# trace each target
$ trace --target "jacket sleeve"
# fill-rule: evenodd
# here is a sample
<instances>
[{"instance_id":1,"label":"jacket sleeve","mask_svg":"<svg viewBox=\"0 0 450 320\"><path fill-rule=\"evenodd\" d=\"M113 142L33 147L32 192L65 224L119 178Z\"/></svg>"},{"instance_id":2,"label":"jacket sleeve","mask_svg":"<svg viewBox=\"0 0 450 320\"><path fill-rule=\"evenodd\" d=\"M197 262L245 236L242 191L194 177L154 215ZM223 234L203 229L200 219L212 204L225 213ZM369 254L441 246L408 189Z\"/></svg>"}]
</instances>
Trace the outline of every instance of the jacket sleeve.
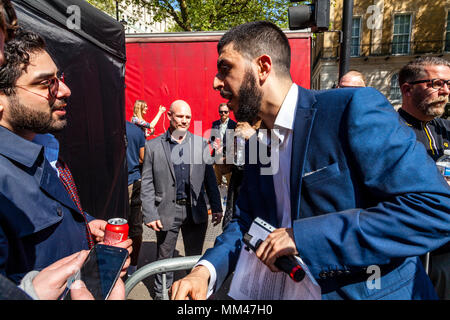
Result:
<instances>
[{"instance_id":1,"label":"jacket sleeve","mask_svg":"<svg viewBox=\"0 0 450 320\"><path fill-rule=\"evenodd\" d=\"M340 130L347 130L344 134L343 151L351 164L352 174L358 182L353 188L358 192L363 192L374 201L368 208L353 208L348 210L300 219L293 222L295 242L300 255L309 266L315 277L324 269L343 269L392 263L394 259L418 256L442 246L450 240L450 188L436 168L435 164L415 138L414 132L399 121L398 115L386 99L375 90L362 89L355 92L344 113Z\"/></svg>"},{"instance_id":2,"label":"jacket sleeve","mask_svg":"<svg viewBox=\"0 0 450 320\"><path fill-rule=\"evenodd\" d=\"M8 259L8 240L4 231L0 223L0 274L6 276L6 262Z\"/></svg>"},{"instance_id":3,"label":"jacket sleeve","mask_svg":"<svg viewBox=\"0 0 450 320\"><path fill-rule=\"evenodd\" d=\"M141 191L140 195L142 203L143 220L145 224L160 219L155 203L155 193L153 171L153 155L150 149L149 142L145 143L145 152L143 166L141 184Z\"/></svg>"},{"instance_id":4,"label":"jacket sleeve","mask_svg":"<svg viewBox=\"0 0 450 320\"><path fill-rule=\"evenodd\" d=\"M221 201L220 193L218 188L214 171L212 165L208 164L205 164L205 181L204 179L205 190L207 194L212 212L215 213L223 212L222 208Z\"/></svg>"}]
</instances>

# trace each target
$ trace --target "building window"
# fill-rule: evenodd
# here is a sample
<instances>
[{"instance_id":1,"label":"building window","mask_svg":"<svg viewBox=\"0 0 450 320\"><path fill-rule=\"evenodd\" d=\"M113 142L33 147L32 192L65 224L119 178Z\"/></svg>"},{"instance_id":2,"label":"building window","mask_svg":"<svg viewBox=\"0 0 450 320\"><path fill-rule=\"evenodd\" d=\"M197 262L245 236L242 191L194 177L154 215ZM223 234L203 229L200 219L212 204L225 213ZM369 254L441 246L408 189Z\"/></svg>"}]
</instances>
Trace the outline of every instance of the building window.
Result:
<instances>
[{"instance_id":1,"label":"building window","mask_svg":"<svg viewBox=\"0 0 450 320\"><path fill-rule=\"evenodd\" d=\"M447 18L446 30L445 47L445 51L450 51L450 11L448 11Z\"/></svg>"},{"instance_id":2,"label":"building window","mask_svg":"<svg viewBox=\"0 0 450 320\"><path fill-rule=\"evenodd\" d=\"M350 55L353 57L360 56L360 44L361 24L361 18L359 17L354 17L352 20L352 27L351 46L351 50Z\"/></svg>"},{"instance_id":3,"label":"building window","mask_svg":"<svg viewBox=\"0 0 450 320\"><path fill-rule=\"evenodd\" d=\"M394 15L394 30L393 35L392 54L408 54L410 50L410 42L411 20L411 14L404 14L400 15Z\"/></svg>"},{"instance_id":4,"label":"building window","mask_svg":"<svg viewBox=\"0 0 450 320\"><path fill-rule=\"evenodd\" d=\"M398 72L391 77L390 88L390 98L391 102L393 101L397 101L401 100L401 92L398 80Z\"/></svg>"}]
</instances>

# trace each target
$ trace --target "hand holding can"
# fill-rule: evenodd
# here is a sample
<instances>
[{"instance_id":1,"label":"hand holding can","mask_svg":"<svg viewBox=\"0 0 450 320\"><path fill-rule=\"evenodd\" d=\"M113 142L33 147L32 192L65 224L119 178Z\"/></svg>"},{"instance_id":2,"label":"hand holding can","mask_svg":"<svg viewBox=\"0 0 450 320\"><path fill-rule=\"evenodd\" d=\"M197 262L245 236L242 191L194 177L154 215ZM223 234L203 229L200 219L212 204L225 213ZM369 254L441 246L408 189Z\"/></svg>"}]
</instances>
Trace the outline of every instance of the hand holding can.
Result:
<instances>
[{"instance_id":1,"label":"hand holding can","mask_svg":"<svg viewBox=\"0 0 450 320\"><path fill-rule=\"evenodd\" d=\"M129 227L126 219L122 218L114 218L108 220L108 224L106 226L104 238L104 244L111 246L124 241L128 239L128 235Z\"/></svg>"}]
</instances>

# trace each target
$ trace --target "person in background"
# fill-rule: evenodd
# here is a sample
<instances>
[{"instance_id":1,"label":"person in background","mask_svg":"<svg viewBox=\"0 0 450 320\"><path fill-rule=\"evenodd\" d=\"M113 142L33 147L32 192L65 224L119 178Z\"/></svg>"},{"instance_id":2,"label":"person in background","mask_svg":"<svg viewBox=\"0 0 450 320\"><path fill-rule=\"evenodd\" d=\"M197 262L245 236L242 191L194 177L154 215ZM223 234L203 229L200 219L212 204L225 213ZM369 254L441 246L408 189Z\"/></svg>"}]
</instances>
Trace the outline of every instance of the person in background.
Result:
<instances>
[{"instance_id":1,"label":"person in background","mask_svg":"<svg viewBox=\"0 0 450 320\"><path fill-rule=\"evenodd\" d=\"M214 169L218 186L219 185L229 185L231 176L232 164L226 163L226 146L227 132L230 133L226 130L234 130L236 126L236 122L229 118L229 109L226 103L220 103L218 110L220 118L212 123L212 128L218 136L212 135L210 139L213 145L213 151L212 156L219 160L214 164Z\"/></svg>"},{"instance_id":2,"label":"person in background","mask_svg":"<svg viewBox=\"0 0 450 320\"><path fill-rule=\"evenodd\" d=\"M167 115L170 122L170 127L165 134L146 142L141 187L141 195L144 223L156 232L157 244L157 260L173 258L179 231L181 230L183 238L186 257L201 254L207 229L208 215L205 197L208 196L212 214L212 222L216 224L220 223L222 216L222 209L219 192L213 169L211 164L206 163L203 152L206 148L209 153L206 141L201 137L194 135L188 131L191 121L191 108L184 100L176 100L171 105ZM173 272L167 274L167 288L162 288L162 274L155 275L155 299L165 299L164 292L171 284L173 280Z\"/></svg>"},{"instance_id":3,"label":"person in background","mask_svg":"<svg viewBox=\"0 0 450 320\"><path fill-rule=\"evenodd\" d=\"M401 118L415 133L417 139L425 148L429 156L435 161L444 154L444 150L450 149L450 120L439 118L445 113L445 108L449 100L450 88L450 62L442 58L426 56L418 58L405 65L399 72L399 83L402 95L402 105L398 112ZM429 275L440 298L450 300L450 242L429 254Z\"/></svg>"},{"instance_id":4,"label":"person in background","mask_svg":"<svg viewBox=\"0 0 450 320\"><path fill-rule=\"evenodd\" d=\"M131 262L128 271L128 275L131 275L137 268L137 266L142 239L143 230L142 223L143 224L140 194L141 186L141 169L144 158L145 136L141 129L130 122L126 121L127 149L128 179L128 189L130 210L130 214L128 218L129 230L129 238L131 238L133 242L133 250L131 254Z\"/></svg>"},{"instance_id":5,"label":"person in background","mask_svg":"<svg viewBox=\"0 0 450 320\"><path fill-rule=\"evenodd\" d=\"M365 78L363 74L357 71L353 70L351 70L342 76L338 83L337 88L341 88L352 87L352 88L359 87L364 87L366 86L366 82Z\"/></svg>"},{"instance_id":6,"label":"person in background","mask_svg":"<svg viewBox=\"0 0 450 320\"><path fill-rule=\"evenodd\" d=\"M147 103L143 100L136 100L134 105L133 114L131 122L140 127L144 132L146 137L151 136L154 132L155 127L157 123L162 115L166 110L164 106L160 106L157 114L154 118L150 123L144 120L144 116L147 112L148 108Z\"/></svg>"}]
</instances>

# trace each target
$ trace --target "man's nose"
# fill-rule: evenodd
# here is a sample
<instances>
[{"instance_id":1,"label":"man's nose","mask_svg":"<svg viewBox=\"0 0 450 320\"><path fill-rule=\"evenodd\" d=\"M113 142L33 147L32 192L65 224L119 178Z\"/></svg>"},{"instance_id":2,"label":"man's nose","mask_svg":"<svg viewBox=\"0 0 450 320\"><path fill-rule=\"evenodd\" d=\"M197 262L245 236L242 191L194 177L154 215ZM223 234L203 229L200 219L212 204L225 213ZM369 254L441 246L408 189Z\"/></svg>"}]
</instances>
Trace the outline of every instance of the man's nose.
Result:
<instances>
[{"instance_id":1,"label":"man's nose","mask_svg":"<svg viewBox=\"0 0 450 320\"><path fill-rule=\"evenodd\" d=\"M59 87L58 91L57 98L66 98L70 96L71 95L71 91L69 87L63 82L61 80L57 80L59 81Z\"/></svg>"},{"instance_id":2,"label":"man's nose","mask_svg":"<svg viewBox=\"0 0 450 320\"><path fill-rule=\"evenodd\" d=\"M217 75L214 77L213 84L213 89L216 90L220 90L223 86L223 81L218 78Z\"/></svg>"},{"instance_id":3,"label":"man's nose","mask_svg":"<svg viewBox=\"0 0 450 320\"><path fill-rule=\"evenodd\" d=\"M442 92L446 95L448 96L450 93L450 85L447 81L441 88L441 92Z\"/></svg>"}]
</instances>

